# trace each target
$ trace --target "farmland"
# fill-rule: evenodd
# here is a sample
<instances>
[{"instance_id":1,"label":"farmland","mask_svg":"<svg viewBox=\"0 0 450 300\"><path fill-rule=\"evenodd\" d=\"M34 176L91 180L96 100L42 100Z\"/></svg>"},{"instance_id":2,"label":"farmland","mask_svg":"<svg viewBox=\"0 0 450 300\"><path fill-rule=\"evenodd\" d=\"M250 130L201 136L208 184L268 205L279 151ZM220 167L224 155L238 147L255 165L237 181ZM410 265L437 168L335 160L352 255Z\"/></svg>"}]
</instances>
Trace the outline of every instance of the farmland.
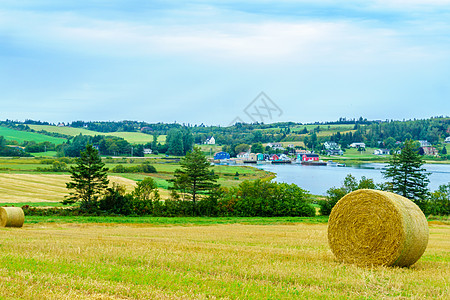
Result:
<instances>
[{"instance_id":1,"label":"farmland","mask_svg":"<svg viewBox=\"0 0 450 300\"><path fill-rule=\"evenodd\" d=\"M410 268L361 267L339 263L334 258L327 245L326 224L293 223L288 221L272 225L263 224L246 225L242 223L229 224L181 225L161 224L81 223L49 223L42 221L35 223L27 222L22 229L0 229L1 241L0 267L1 271L0 298L10 299L59 299L63 298L80 299L266 299L377 299L387 298L444 299L448 296L450 288L450 225L431 224L429 245L422 259Z\"/></svg>"},{"instance_id":2,"label":"farmland","mask_svg":"<svg viewBox=\"0 0 450 300\"><path fill-rule=\"evenodd\" d=\"M115 136L123 138L132 144L144 144L149 143L153 141L153 136L139 132L110 132L106 133L93 131L82 128L62 127L47 125L29 125L30 128L36 131L41 131L41 130L53 133L57 133L71 136L75 136L80 134L84 135L93 136L98 135L111 136ZM158 142L165 143L165 135L159 135L158 138Z\"/></svg>"},{"instance_id":3,"label":"farmland","mask_svg":"<svg viewBox=\"0 0 450 300\"><path fill-rule=\"evenodd\" d=\"M44 168L48 166L46 163L53 160L33 158L16 158L12 159L4 158L0 160L0 203L26 203L35 202L39 203L48 202L57 202L62 201L67 192L64 184L70 180L69 173L65 172L47 172L37 171L38 168ZM169 196L169 180L173 178L173 172L181 166L176 163L168 163L164 161L155 159L151 163L156 169L158 173L147 174L131 173L109 173L110 181L126 186L127 191L132 191L136 183L144 179L145 177L150 176L155 180L159 188L162 198L165 199ZM249 180L273 176L270 172L249 167L233 166L214 166L213 170L219 177L219 183L224 186L236 186L244 180ZM143 158L135 158L133 159L105 159L106 166L111 169L118 165L131 166L139 165L148 160Z\"/></svg>"},{"instance_id":4,"label":"farmland","mask_svg":"<svg viewBox=\"0 0 450 300\"><path fill-rule=\"evenodd\" d=\"M12 140L21 143L25 141L34 141L38 143L47 141L56 144L61 144L66 141L66 139L49 136L37 133L22 131L11 129L6 127L0 126L0 136L2 136L7 140Z\"/></svg>"}]
</instances>

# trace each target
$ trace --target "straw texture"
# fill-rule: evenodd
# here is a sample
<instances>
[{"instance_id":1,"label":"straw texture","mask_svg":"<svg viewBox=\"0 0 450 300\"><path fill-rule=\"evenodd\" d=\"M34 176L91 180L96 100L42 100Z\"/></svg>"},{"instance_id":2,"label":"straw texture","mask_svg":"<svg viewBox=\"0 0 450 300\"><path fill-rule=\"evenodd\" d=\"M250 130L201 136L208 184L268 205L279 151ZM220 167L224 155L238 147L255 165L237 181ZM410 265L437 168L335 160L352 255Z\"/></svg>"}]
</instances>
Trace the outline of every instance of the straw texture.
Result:
<instances>
[{"instance_id":1,"label":"straw texture","mask_svg":"<svg viewBox=\"0 0 450 300\"><path fill-rule=\"evenodd\" d=\"M22 227L24 223L24 213L21 207L0 207L0 227Z\"/></svg>"},{"instance_id":2,"label":"straw texture","mask_svg":"<svg viewBox=\"0 0 450 300\"><path fill-rule=\"evenodd\" d=\"M338 201L330 215L328 226L328 241L331 249L338 260L349 263L354 263L360 265L377 265L406 267L415 263L423 254L428 243L428 224L424 215L417 205L408 199L397 194L375 190L361 189L348 194Z\"/></svg>"}]
</instances>

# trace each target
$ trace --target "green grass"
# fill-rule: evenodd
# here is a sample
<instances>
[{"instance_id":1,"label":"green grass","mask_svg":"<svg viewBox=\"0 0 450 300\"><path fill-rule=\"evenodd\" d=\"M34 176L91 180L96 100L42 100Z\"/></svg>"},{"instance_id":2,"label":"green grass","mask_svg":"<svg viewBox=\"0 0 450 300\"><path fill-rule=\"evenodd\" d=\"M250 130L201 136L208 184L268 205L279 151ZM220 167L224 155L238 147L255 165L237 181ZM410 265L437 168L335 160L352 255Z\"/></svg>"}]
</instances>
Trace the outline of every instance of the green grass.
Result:
<instances>
[{"instance_id":1,"label":"green grass","mask_svg":"<svg viewBox=\"0 0 450 300\"><path fill-rule=\"evenodd\" d=\"M7 140L13 140L22 143L25 141L33 141L37 143L44 142L48 141L49 142L56 144L61 144L66 141L66 139L54 137L49 136L37 133L23 131L15 130L6 127L0 126L0 136L2 136Z\"/></svg>"},{"instance_id":2,"label":"green grass","mask_svg":"<svg viewBox=\"0 0 450 300\"><path fill-rule=\"evenodd\" d=\"M37 131L43 130L49 132L58 133L73 136L79 135L79 134L91 136L99 135L110 136L115 136L123 138L132 144L145 144L153 141L153 136L139 132L112 132L106 133L93 131L82 128L62 127L47 125L29 125L29 127ZM158 142L163 143L165 142L166 136L162 135L158 137Z\"/></svg>"},{"instance_id":3,"label":"green grass","mask_svg":"<svg viewBox=\"0 0 450 300\"><path fill-rule=\"evenodd\" d=\"M25 223L27 224L46 223L101 223L124 224L149 224L157 226L178 225L186 226L199 225L237 224L256 225L274 225L289 224L304 223L313 224L328 223L328 217L321 216L313 217L273 217L269 218L259 217L183 217L134 217L112 216L26 216Z\"/></svg>"}]
</instances>

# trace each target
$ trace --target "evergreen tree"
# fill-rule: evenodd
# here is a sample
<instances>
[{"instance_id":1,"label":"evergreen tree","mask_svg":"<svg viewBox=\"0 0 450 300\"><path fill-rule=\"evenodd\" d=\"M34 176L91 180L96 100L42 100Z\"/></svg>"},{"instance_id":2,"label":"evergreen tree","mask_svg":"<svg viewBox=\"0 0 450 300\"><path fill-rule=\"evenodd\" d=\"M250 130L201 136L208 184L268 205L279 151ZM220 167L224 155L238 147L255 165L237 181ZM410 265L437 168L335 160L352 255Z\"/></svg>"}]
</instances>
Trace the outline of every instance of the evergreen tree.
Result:
<instances>
[{"instance_id":1,"label":"evergreen tree","mask_svg":"<svg viewBox=\"0 0 450 300\"><path fill-rule=\"evenodd\" d=\"M66 187L70 190L69 196L62 202L66 204L81 201L81 208L89 211L97 208L98 197L103 194L107 187L109 182L107 175L107 169L101 159L97 150L91 145L91 144L87 144L85 151L80 152L80 156L77 160L76 166L70 167L72 182L66 183Z\"/></svg>"},{"instance_id":2,"label":"evergreen tree","mask_svg":"<svg viewBox=\"0 0 450 300\"><path fill-rule=\"evenodd\" d=\"M188 152L185 157L180 160L181 169L175 170L174 177L175 177L172 181L174 184L173 189L180 191L185 194L189 195L192 201L194 214L197 215L196 203L200 195L206 195L211 193L214 189L218 187L217 183L218 176L211 172L209 163L206 157L201 151L199 147L195 147L192 151Z\"/></svg>"},{"instance_id":3,"label":"evergreen tree","mask_svg":"<svg viewBox=\"0 0 450 300\"><path fill-rule=\"evenodd\" d=\"M428 192L428 188L427 188L429 181L428 177L429 175L423 167L422 169L423 161L418 152L417 147L413 140L407 140L400 154L394 154L388 165L386 170L383 173L384 177L391 180L392 187L392 191L412 200L418 204L420 204L427 198Z\"/></svg>"},{"instance_id":4,"label":"evergreen tree","mask_svg":"<svg viewBox=\"0 0 450 300\"><path fill-rule=\"evenodd\" d=\"M444 146L441 153L444 155L448 154L447 153L447 151L446 146Z\"/></svg>"}]
</instances>

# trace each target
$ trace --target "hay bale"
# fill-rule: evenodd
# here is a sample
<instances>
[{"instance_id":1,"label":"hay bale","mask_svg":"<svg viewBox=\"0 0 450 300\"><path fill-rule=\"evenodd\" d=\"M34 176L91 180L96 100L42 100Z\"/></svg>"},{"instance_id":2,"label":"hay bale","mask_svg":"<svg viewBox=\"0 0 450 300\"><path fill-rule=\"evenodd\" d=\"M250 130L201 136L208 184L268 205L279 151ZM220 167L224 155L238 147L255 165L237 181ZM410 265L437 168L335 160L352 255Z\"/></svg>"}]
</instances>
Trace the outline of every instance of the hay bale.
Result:
<instances>
[{"instance_id":1,"label":"hay bale","mask_svg":"<svg viewBox=\"0 0 450 300\"><path fill-rule=\"evenodd\" d=\"M24 222L24 213L21 207L0 207L0 226L3 227L22 227Z\"/></svg>"},{"instance_id":2,"label":"hay bale","mask_svg":"<svg viewBox=\"0 0 450 300\"><path fill-rule=\"evenodd\" d=\"M330 215L328 226L328 241L331 249L338 260L349 263L354 263L360 265L376 265L405 267L414 264L423 254L427 246L429 233L427 220L418 206L408 199L397 194L375 190L361 189L348 194L338 201Z\"/></svg>"}]
</instances>

